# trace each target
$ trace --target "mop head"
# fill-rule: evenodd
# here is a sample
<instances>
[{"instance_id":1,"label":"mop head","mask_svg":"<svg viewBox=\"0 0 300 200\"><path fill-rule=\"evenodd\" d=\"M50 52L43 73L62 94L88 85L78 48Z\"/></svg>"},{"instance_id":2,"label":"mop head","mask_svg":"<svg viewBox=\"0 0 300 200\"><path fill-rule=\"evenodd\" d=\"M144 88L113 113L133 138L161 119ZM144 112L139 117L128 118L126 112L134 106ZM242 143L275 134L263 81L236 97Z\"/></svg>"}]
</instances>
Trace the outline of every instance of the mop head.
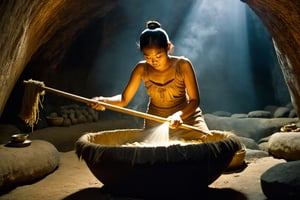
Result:
<instances>
[{"instance_id":1,"label":"mop head","mask_svg":"<svg viewBox=\"0 0 300 200\"><path fill-rule=\"evenodd\" d=\"M25 85L24 95L23 97L21 109L19 116L22 120L24 120L26 124L33 128L34 124L37 124L39 117L39 105L41 105L42 106L40 97L44 95L46 91L42 88L46 85L42 82L31 79L27 81L24 81Z\"/></svg>"}]
</instances>

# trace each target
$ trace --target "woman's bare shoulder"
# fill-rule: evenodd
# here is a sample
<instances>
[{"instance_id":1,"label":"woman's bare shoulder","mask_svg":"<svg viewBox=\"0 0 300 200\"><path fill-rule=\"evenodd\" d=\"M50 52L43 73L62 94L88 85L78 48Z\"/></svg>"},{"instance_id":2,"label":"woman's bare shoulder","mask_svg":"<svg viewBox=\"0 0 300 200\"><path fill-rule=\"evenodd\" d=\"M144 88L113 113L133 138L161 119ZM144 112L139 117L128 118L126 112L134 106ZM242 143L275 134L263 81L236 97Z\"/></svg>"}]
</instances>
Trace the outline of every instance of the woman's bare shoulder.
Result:
<instances>
[{"instance_id":1,"label":"woman's bare shoulder","mask_svg":"<svg viewBox=\"0 0 300 200\"><path fill-rule=\"evenodd\" d=\"M178 62L185 63L191 63L191 62L187 57L183 56L171 56L171 60L172 59Z\"/></svg>"},{"instance_id":2,"label":"woman's bare shoulder","mask_svg":"<svg viewBox=\"0 0 300 200\"><path fill-rule=\"evenodd\" d=\"M139 68L145 68L146 64L147 65L146 61L142 60L144 61L140 61L136 64L135 68L141 69Z\"/></svg>"},{"instance_id":3,"label":"woman's bare shoulder","mask_svg":"<svg viewBox=\"0 0 300 200\"><path fill-rule=\"evenodd\" d=\"M192 65L191 61L187 58L183 56L173 56L171 57L174 61L174 62L178 64L181 68L184 67L191 67Z\"/></svg>"},{"instance_id":4,"label":"woman's bare shoulder","mask_svg":"<svg viewBox=\"0 0 300 200\"><path fill-rule=\"evenodd\" d=\"M135 74L136 73L140 73L141 75L144 71L146 64L146 62L145 61L141 61L137 63L134 69Z\"/></svg>"},{"instance_id":5,"label":"woman's bare shoulder","mask_svg":"<svg viewBox=\"0 0 300 200\"><path fill-rule=\"evenodd\" d=\"M144 60L139 61L136 65L136 66L141 65L143 66L146 65L146 61Z\"/></svg>"}]
</instances>

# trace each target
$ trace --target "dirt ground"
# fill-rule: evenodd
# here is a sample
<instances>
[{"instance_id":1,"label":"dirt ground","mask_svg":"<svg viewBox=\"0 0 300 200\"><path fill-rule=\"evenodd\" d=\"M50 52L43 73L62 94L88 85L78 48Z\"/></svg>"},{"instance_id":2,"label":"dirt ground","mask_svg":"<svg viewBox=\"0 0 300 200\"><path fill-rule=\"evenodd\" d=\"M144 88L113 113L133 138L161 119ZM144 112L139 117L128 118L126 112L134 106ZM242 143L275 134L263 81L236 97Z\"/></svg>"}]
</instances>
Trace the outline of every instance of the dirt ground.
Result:
<instances>
[{"instance_id":1,"label":"dirt ground","mask_svg":"<svg viewBox=\"0 0 300 200\"><path fill-rule=\"evenodd\" d=\"M34 183L28 185L20 186L0 196L0 200L20 200L24 199L29 200L94 200L129 199L137 199L130 197L122 197L107 193L102 188L102 183L97 179L93 175L86 165L84 161L79 160L76 155L74 149L69 150L64 147L66 146L62 141L67 141L70 147L74 146L74 141L82 134L87 131L93 131L96 129L103 129L111 124L101 125L96 125L95 123L88 125L78 125L71 127L52 127L41 130L31 135L31 139L36 138L43 138L53 143L60 151L60 160L59 167L52 173L40 180ZM267 199L263 193L260 183L260 178L261 174L271 167L277 164L286 161L270 157L246 160L247 165L242 171L223 174L214 182L209 187L208 197L204 199L213 199L218 198L236 200L263 200ZM200 194L192 199L203 199L203 194ZM52 136L55 132L55 137Z\"/></svg>"}]
</instances>

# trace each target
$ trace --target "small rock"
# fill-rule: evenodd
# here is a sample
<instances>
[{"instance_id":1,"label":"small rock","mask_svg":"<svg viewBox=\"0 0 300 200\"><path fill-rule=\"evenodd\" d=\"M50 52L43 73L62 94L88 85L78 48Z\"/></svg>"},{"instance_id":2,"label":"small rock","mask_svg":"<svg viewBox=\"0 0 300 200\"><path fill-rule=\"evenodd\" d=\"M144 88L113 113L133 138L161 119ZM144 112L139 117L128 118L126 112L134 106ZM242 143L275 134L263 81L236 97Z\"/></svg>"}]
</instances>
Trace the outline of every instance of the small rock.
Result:
<instances>
[{"instance_id":1,"label":"small rock","mask_svg":"<svg viewBox=\"0 0 300 200\"><path fill-rule=\"evenodd\" d=\"M274 113L278 107L279 106L271 105L267 105L264 109L265 111L269 111L270 112L272 117L273 117Z\"/></svg>"},{"instance_id":2,"label":"small rock","mask_svg":"<svg viewBox=\"0 0 300 200\"><path fill-rule=\"evenodd\" d=\"M288 116L289 118L293 118L297 117L297 114L295 109L291 109Z\"/></svg>"},{"instance_id":3,"label":"small rock","mask_svg":"<svg viewBox=\"0 0 300 200\"><path fill-rule=\"evenodd\" d=\"M276 118L288 117L289 115L290 109L289 109L286 107L278 107L275 111L273 117Z\"/></svg>"},{"instance_id":4,"label":"small rock","mask_svg":"<svg viewBox=\"0 0 300 200\"><path fill-rule=\"evenodd\" d=\"M259 110L255 110L257 111L251 111L248 113L248 117L251 118L271 118L271 112L269 111Z\"/></svg>"}]
</instances>

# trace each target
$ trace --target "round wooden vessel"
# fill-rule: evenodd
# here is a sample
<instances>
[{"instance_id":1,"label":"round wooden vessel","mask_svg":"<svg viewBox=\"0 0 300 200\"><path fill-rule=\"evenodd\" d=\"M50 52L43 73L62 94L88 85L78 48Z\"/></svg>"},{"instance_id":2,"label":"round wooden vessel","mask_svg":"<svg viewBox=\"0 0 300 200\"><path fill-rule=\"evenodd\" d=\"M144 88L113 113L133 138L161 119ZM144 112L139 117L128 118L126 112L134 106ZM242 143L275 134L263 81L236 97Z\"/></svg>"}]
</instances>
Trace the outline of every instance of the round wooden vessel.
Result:
<instances>
[{"instance_id":1,"label":"round wooden vessel","mask_svg":"<svg viewBox=\"0 0 300 200\"><path fill-rule=\"evenodd\" d=\"M79 138L75 146L78 157L84 159L91 172L103 183L105 188L111 192L117 194L144 197L146 196L167 195L171 194L177 196L177 195L199 193L215 180L229 167L235 167L243 162L244 157L239 156L238 159L233 159L242 148L242 145L238 137L230 133L219 131L212 131L213 136L207 136L207 140L203 143L184 144L186 145L177 144L165 146L127 146L123 144L134 143L142 131L141 129L121 129L117 130L102 131L95 133L87 133Z\"/></svg>"}]
</instances>

